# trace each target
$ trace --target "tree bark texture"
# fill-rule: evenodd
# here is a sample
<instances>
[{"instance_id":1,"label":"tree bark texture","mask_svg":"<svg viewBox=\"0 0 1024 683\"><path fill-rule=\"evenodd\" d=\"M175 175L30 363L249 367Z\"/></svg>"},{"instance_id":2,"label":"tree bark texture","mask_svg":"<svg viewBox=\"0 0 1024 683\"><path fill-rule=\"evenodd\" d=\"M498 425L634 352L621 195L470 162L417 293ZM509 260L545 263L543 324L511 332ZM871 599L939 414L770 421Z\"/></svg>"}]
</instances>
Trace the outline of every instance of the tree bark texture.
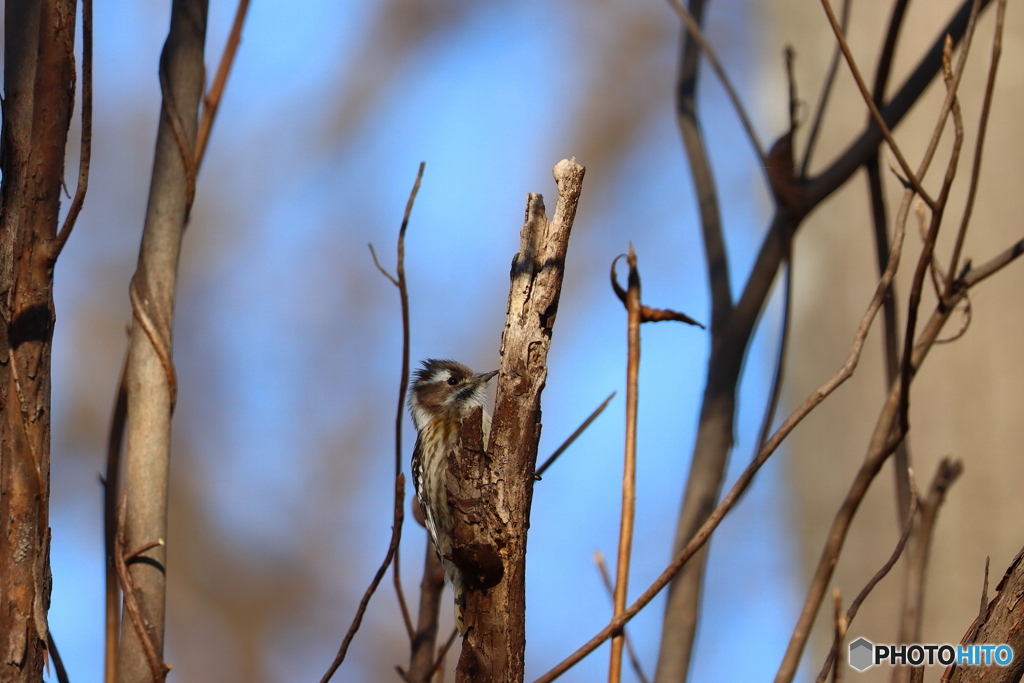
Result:
<instances>
[{"instance_id":1,"label":"tree bark texture","mask_svg":"<svg viewBox=\"0 0 1024 683\"><path fill-rule=\"evenodd\" d=\"M546 381L546 361L562 283L568 241L585 172L574 160L561 160L552 170L560 193L554 216L548 221L541 195L529 194L519 250L512 263L510 292L505 329L502 338L500 372L488 450L483 449L480 411L475 411L465 419L460 450L449 462L447 485L454 518L453 560L463 573L467 584L466 606L463 612L466 630L455 680L466 683L519 683L524 678L525 627L525 555L541 421L540 397Z\"/></svg>"},{"instance_id":2,"label":"tree bark texture","mask_svg":"<svg viewBox=\"0 0 1024 683\"><path fill-rule=\"evenodd\" d=\"M1007 666L955 666L949 683L1018 683L1024 673L1024 611L1019 607L1024 594L1024 547L1013 560L996 588L997 594L969 630L962 643L967 644L1010 644L1014 654L1012 662Z\"/></svg>"},{"instance_id":3,"label":"tree bark texture","mask_svg":"<svg viewBox=\"0 0 1024 683\"><path fill-rule=\"evenodd\" d=\"M30 0L5 3L5 52L2 145L2 207L0 211L0 403L0 655L0 682L40 681L45 660L51 585L49 562L49 524L51 345L55 316L52 291L55 248L65 150L73 102L75 78L74 62L75 0Z\"/></svg>"},{"instance_id":4,"label":"tree bark texture","mask_svg":"<svg viewBox=\"0 0 1024 683\"><path fill-rule=\"evenodd\" d=\"M173 0L168 38L162 52L159 71L163 98L148 205L137 269L129 288L134 316L130 339L127 374L128 408L125 466L125 491L127 506L124 552L130 554L149 543L162 542L133 558L128 567L133 590L124 600L135 599L142 614L149 642L162 665L165 612L166 517L171 418L176 394L176 380L171 357L171 336L175 287L181 241L194 195L196 166L194 152L199 106L205 74L203 56L207 15L207 0ZM117 679L122 683L152 682L154 674L142 640L126 609L121 634Z\"/></svg>"}]
</instances>

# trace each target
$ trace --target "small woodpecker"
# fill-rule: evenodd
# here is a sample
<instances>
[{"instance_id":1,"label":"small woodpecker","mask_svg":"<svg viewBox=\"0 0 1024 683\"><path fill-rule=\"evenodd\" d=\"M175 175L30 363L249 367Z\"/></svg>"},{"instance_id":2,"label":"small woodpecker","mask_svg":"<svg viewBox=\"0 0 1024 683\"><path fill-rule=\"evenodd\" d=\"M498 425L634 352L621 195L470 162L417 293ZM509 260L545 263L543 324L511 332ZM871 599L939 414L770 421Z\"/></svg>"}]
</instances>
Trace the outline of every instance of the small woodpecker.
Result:
<instances>
[{"instance_id":1,"label":"small woodpecker","mask_svg":"<svg viewBox=\"0 0 1024 683\"><path fill-rule=\"evenodd\" d=\"M452 583L455 600L455 620L460 633L465 633L462 611L465 604L465 585L460 571L452 561L453 516L447 498L446 484L447 454L459 447L462 420L472 408L484 406L487 382L499 372L475 373L465 365L451 360L428 359L422 362L423 367L415 372L411 385L408 404L418 435L412 459L412 475L417 497L431 539L447 576ZM491 422L489 412L482 410L483 447L487 447Z\"/></svg>"}]
</instances>

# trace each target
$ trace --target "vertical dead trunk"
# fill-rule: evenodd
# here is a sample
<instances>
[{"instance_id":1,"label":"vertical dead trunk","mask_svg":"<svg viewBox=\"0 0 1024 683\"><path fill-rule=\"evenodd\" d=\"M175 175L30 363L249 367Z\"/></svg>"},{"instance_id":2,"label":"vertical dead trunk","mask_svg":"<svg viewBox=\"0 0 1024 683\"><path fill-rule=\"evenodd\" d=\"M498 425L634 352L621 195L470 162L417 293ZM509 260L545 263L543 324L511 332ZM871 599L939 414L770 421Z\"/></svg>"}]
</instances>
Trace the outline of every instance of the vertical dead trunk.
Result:
<instances>
[{"instance_id":1,"label":"vertical dead trunk","mask_svg":"<svg viewBox=\"0 0 1024 683\"><path fill-rule=\"evenodd\" d=\"M125 589L125 607L118 666L118 680L124 683L151 682L163 668L166 572L166 520L171 418L176 395L176 381L171 352L174 295L181 242L195 190L195 143L199 105L204 81L203 55L207 14L207 0L173 0L169 34L162 53L159 70L163 98L148 205L138 264L130 289L134 318L131 333L127 374L128 410L125 467L126 514L121 552L126 554L132 591ZM133 610L128 601L135 601L142 620L131 618ZM136 555L138 550L154 543L158 544Z\"/></svg>"},{"instance_id":2,"label":"vertical dead trunk","mask_svg":"<svg viewBox=\"0 0 1024 683\"><path fill-rule=\"evenodd\" d=\"M5 53L2 146L2 207L0 211L0 398L0 656L0 682L41 681L45 657L50 590L48 506L49 502L51 345L55 317L52 290L60 196L68 129L73 107L75 0L29 0L5 3Z\"/></svg>"},{"instance_id":3,"label":"vertical dead trunk","mask_svg":"<svg viewBox=\"0 0 1024 683\"><path fill-rule=\"evenodd\" d=\"M562 160L553 170L560 194L553 219L547 220L541 195L529 194L519 253L513 258L506 324L502 339L500 371L488 452L483 448L480 410L465 418L460 453L449 459L447 485L454 518L453 560L460 568L468 585L464 613L466 631L455 680L464 683L517 683L523 681L525 642L525 555L541 421L540 396L546 382L546 361L561 288L568 242L585 171L572 160Z\"/></svg>"}]
</instances>

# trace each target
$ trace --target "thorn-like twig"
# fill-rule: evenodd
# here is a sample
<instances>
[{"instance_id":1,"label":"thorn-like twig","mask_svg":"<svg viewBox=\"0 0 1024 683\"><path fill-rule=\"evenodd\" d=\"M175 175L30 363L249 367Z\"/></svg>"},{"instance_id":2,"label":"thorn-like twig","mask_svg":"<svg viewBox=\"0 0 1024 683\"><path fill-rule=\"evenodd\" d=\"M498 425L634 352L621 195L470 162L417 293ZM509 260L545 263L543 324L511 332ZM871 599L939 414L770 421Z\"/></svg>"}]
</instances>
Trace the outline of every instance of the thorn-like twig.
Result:
<instances>
[{"instance_id":1,"label":"thorn-like twig","mask_svg":"<svg viewBox=\"0 0 1024 683\"><path fill-rule=\"evenodd\" d=\"M51 631L48 628L47 635L47 648L54 665L55 672L57 677L58 683L69 683L69 678L61 658Z\"/></svg>"},{"instance_id":2,"label":"thorn-like twig","mask_svg":"<svg viewBox=\"0 0 1024 683\"><path fill-rule=\"evenodd\" d=\"M400 287L398 280L389 273L387 271L379 262L372 243L368 243L368 247L370 251L373 261L378 270L390 281L397 287Z\"/></svg>"},{"instance_id":3,"label":"thorn-like twig","mask_svg":"<svg viewBox=\"0 0 1024 683\"><path fill-rule=\"evenodd\" d=\"M540 481L544 472L554 463L556 459L566 451L572 444L590 425L605 409L617 393L613 391L584 421L543 463L535 472L534 476L536 480Z\"/></svg>"},{"instance_id":4,"label":"thorn-like twig","mask_svg":"<svg viewBox=\"0 0 1024 683\"><path fill-rule=\"evenodd\" d=\"M988 607L988 588L989 582L990 556L986 556L985 568L984 573L983 588L980 601L978 621L978 630L982 627L987 619Z\"/></svg>"}]
</instances>

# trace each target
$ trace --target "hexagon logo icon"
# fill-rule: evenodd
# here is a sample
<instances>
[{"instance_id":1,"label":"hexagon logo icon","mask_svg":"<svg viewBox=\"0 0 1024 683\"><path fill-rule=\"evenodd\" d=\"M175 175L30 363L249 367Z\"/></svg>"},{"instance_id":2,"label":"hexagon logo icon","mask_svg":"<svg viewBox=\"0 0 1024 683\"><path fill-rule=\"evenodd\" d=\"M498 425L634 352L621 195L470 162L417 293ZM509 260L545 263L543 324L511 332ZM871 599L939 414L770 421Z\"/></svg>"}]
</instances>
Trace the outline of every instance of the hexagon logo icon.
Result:
<instances>
[{"instance_id":1,"label":"hexagon logo icon","mask_svg":"<svg viewBox=\"0 0 1024 683\"><path fill-rule=\"evenodd\" d=\"M849 644L849 664L858 671L863 671L873 665L873 644L869 641L862 637L854 641Z\"/></svg>"}]
</instances>

